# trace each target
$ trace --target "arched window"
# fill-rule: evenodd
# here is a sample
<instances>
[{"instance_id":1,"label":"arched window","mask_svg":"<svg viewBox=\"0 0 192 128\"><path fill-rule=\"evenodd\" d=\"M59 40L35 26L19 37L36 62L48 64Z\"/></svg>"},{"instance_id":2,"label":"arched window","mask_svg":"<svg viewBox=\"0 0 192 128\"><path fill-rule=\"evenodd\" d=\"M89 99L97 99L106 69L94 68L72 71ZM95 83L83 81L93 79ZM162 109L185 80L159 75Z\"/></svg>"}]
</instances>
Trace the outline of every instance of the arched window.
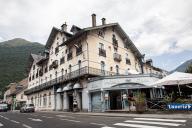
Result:
<instances>
[{"instance_id":1,"label":"arched window","mask_svg":"<svg viewBox=\"0 0 192 128\"><path fill-rule=\"evenodd\" d=\"M63 80L64 75L64 71L63 67L61 71L62 78Z\"/></svg>"},{"instance_id":2,"label":"arched window","mask_svg":"<svg viewBox=\"0 0 192 128\"><path fill-rule=\"evenodd\" d=\"M51 92L49 92L49 107L51 104Z\"/></svg>"},{"instance_id":3,"label":"arched window","mask_svg":"<svg viewBox=\"0 0 192 128\"><path fill-rule=\"evenodd\" d=\"M55 78L57 82L57 70L55 73Z\"/></svg>"},{"instance_id":4,"label":"arched window","mask_svg":"<svg viewBox=\"0 0 192 128\"><path fill-rule=\"evenodd\" d=\"M104 76L105 72L105 65L104 61L101 61L101 72Z\"/></svg>"},{"instance_id":5,"label":"arched window","mask_svg":"<svg viewBox=\"0 0 192 128\"><path fill-rule=\"evenodd\" d=\"M116 73L118 76L119 72L119 67L120 66L116 65Z\"/></svg>"},{"instance_id":6,"label":"arched window","mask_svg":"<svg viewBox=\"0 0 192 128\"><path fill-rule=\"evenodd\" d=\"M43 96L43 107L46 107L47 103L47 97L45 93Z\"/></svg>"},{"instance_id":7,"label":"arched window","mask_svg":"<svg viewBox=\"0 0 192 128\"><path fill-rule=\"evenodd\" d=\"M42 96L40 94L39 101L39 105L41 108L41 102L42 98L41 100Z\"/></svg>"},{"instance_id":8,"label":"arched window","mask_svg":"<svg viewBox=\"0 0 192 128\"><path fill-rule=\"evenodd\" d=\"M31 97L31 104L35 103L33 101L33 97Z\"/></svg>"}]
</instances>

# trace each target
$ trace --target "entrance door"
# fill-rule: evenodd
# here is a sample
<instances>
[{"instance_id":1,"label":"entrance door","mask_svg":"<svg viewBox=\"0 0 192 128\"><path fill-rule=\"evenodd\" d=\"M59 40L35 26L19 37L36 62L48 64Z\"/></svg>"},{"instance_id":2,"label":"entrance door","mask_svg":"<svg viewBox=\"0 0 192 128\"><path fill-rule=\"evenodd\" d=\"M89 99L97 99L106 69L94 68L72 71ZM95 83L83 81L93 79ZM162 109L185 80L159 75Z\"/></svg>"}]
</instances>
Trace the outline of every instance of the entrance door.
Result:
<instances>
[{"instance_id":1,"label":"entrance door","mask_svg":"<svg viewBox=\"0 0 192 128\"><path fill-rule=\"evenodd\" d=\"M122 104L121 91L112 91L109 93L110 97L110 108L111 110L115 110L122 109Z\"/></svg>"},{"instance_id":2,"label":"entrance door","mask_svg":"<svg viewBox=\"0 0 192 128\"><path fill-rule=\"evenodd\" d=\"M101 92L93 92L91 95L92 111L95 112L101 112L101 104L102 106L101 97Z\"/></svg>"},{"instance_id":3,"label":"entrance door","mask_svg":"<svg viewBox=\"0 0 192 128\"><path fill-rule=\"evenodd\" d=\"M71 93L68 94L69 102L69 111L73 111L73 94Z\"/></svg>"}]
</instances>

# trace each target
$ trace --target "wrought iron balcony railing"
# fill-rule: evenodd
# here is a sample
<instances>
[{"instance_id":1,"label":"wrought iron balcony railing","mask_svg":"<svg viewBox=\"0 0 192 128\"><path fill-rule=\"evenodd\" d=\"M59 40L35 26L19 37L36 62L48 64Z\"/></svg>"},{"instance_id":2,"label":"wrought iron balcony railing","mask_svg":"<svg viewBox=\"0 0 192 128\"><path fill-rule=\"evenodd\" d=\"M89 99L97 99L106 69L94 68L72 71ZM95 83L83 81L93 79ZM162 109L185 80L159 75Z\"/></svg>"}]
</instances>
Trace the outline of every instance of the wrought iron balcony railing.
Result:
<instances>
[{"instance_id":1,"label":"wrought iron balcony railing","mask_svg":"<svg viewBox=\"0 0 192 128\"><path fill-rule=\"evenodd\" d=\"M90 67L86 67L88 66L81 68L77 70L71 72L64 75L60 76L59 77L49 81L33 88L26 90L25 93L26 95L30 94L34 92L37 92L50 87L57 84L66 82L72 80L73 80L80 77L85 75L96 76L106 76L115 75L116 73L108 71L103 70Z\"/></svg>"},{"instance_id":2,"label":"wrought iron balcony railing","mask_svg":"<svg viewBox=\"0 0 192 128\"><path fill-rule=\"evenodd\" d=\"M115 61L116 61L120 62L122 59L120 54L116 53L114 53L113 56Z\"/></svg>"},{"instance_id":3,"label":"wrought iron balcony railing","mask_svg":"<svg viewBox=\"0 0 192 128\"><path fill-rule=\"evenodd\" d=\"M101 48L99 48L99 56L107 57L106 56L106 50Z\"/></svg>"}]
</instances>

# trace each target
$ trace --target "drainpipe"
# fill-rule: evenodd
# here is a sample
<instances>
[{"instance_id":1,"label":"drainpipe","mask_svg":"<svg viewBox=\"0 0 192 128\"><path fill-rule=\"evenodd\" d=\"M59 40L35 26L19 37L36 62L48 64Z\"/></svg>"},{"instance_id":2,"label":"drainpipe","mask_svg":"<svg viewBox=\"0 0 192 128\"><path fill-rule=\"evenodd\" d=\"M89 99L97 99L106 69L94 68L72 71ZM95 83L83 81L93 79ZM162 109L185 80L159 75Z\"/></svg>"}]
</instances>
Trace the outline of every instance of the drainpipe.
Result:
<instances>
[{"instance_id":1,"label":"drainpipe","mask_svg":"<svg viewBox=\"0 0 192 128\"><path fill-rule=\"evenodd\" d=\"M86 39L87 49L87 53L88 65L88 75L89 73L89 47L88 49L89 46L87 40L87 32L86 34Z\"/></svg>"}]
</instances>

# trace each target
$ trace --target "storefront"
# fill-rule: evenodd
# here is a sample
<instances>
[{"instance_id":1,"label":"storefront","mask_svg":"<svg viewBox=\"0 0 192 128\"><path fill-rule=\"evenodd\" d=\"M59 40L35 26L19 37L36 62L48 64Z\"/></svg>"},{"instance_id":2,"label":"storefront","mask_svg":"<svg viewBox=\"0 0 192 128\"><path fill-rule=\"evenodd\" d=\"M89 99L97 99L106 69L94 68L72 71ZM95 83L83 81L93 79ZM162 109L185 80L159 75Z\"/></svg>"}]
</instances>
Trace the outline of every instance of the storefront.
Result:
<instances>
[{"instance_id":1,"label":"storefront","mask_svg":"<svg viewBox=\"0 0 192 128\"><path fill-rule=\"evenodd\" d=\"M154 90L156 90L156 88L147 85L151 85L148 83L158 80L159 78L155 76L139 75L135 75L133 76L120 76L102 77L95 79L90 80L88 84L90 96L91 96L91 105L90 107L92 112L103 112L108 111L119 110L130 111L135 109L134 103L134 99L135 95L139 92L145 93L147 99L151 99L156 97L155 96ZM162 98L162 93L157 96L161 95Z\"/></svg>"},{"instance_id":2,"label":"storefront","mask_svg":"<svg viewBox=\"0 0 192 128\"><path fill-rule=\"evenodd\" d=\"M56 95L56 110L69 111L80 111L82 108L82 85L81 87L80 83L69 83L63 86L58 88L56 92L57 92Z\"/></svg>"}]
</instances>

